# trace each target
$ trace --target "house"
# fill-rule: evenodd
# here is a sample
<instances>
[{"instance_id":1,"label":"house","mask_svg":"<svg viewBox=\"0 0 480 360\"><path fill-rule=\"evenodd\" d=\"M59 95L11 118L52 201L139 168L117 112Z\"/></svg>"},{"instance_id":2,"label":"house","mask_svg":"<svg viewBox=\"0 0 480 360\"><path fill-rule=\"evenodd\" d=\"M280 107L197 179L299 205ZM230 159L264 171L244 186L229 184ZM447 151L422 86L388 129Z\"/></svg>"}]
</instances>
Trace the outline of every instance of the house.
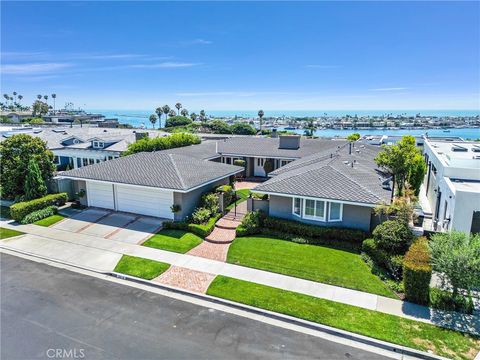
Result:
<instances>
[{"instance_id":1,"label":"house","mask_svg":"<svg viewBox=\"0 0 480 360\"><path fill-rule=\"evenodd\" d=\"M0 114L1 117L6 117L10 122L19 123L23 121L21 120L32 118L33 116L32 112L30 111L15 111L11 112L7 111L1 111Z\"/></svg>"},{"instance_id":2,"label":"house","mask_svg":"<svg viewBox=\"0 0 480 360\"><path fill-rule=\"evenodd\" d=\"M96 164L60 173L59 177L73 180L75 191L84 190L86 196L80 200L84 205L169 219L180 220L191 214L199 202L202 194L218 186L230 183L231 177L244 170L241 167L203 160L190 156L160 152L145 152L115 159L111 161ZM181 209L174 214L171 209L172 205L178 205Z\"/></svg>"},{"instance_id":3,"label":"house","mask_svg":"<svg viewBox=\"0 0 480 360\"><path fill-rule=\"evenodd\" d=\"M423 186L421 190L420 198L425 198L423 211L432 213L432 230L439 231L449 231L454 230L469 233L480 233L480 144L475 142L460 141L454 139L426 138L424 142L424 155L427 166L427 171Z\"/></svg>"},{"instance_id":4,"label":"house","mask_svg":"<svg viewBox=\"0 0 480 360\"><path fill-rule=\"evenodd\" d=\"M378 222L373 210L379 204L384 203L389 204L392 197L392 189L391 178L377 167L374 160L380 149L375 146L351 143L345 143L334 148L327 147L320 151L293 162L270 173L270 179L254 188L255 192L269 195L268 208L269 215L316 225L354 228L366 231L370 231Z\"/></svg>"}]
</instances>

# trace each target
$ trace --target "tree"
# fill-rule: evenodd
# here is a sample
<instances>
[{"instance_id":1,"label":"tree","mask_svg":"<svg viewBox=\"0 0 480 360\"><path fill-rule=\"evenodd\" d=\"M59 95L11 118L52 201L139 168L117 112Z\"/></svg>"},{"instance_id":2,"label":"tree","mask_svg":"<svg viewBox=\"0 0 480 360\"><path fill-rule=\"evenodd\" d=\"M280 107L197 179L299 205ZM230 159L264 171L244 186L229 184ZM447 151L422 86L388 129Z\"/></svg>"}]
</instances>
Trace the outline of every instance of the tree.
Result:
<instances>
[{"instance_id":1,"label":"tree","mask_svg":"<svg viewBox=\"0 0 480 360\"><path fill-rule=\"evenodd\" d=\"M260 129L258 130L262 131L263 120L264 112L263 110L259 110L258 112L259 120L259 125Z\"/></svg>"},{"instance_id":2,"label":"tree","mask_svg":"<svg viewBox=\"0 0 480 360\"><path fill-rule=\"evenodd\" d=\"M164 105L162 108L163 112L165 115L165 120L169 119L168 118L169 113L170 111L170 107L168 105Z\"/></svg>"},{"instance_id":3,"label":"tree","mask_svg":"<svg viewBox=\"0 0 480 360\"><path fill-rule=\"evenodd\" d=\"M173 109L171 110L170 111L168 115L171 117L173 117L177 115Z\"/></svg>"},{"instance_id":4,"label":"tree","mask_svg":"<svg viewBox=\"0 0 480 360\"><path fill-rule=\"evenodd\" d=\"M178 102L175 104L175 108L177 109L177 115L180 115L180 109L182 108L182 104Z\"/></svg>"},{"instance_id":5,"label":"tree","mask_svg":"<svg viewBox=\"0 0 480 360\"><path fill-rule=\"evenodd\" d=\"M424 159L420 153L417 153L412 160L410 169L407 180L409 184L414 192L415 196L419 195L421 185L424 179L427 169L426 163L425 163Z\"/></svg>"},{"instance_id":6,"label":"tree","mask_svg":"<svg viewBox=\"0 0 480 360\"><path fill-rule=\"evenodd\" d=\"M53 108L54 111L53 111L55 114L56 100L56 96L58 96L54 93L52 94L51 95L51 96L53 100L54 103Z\"/></svg>"},{"instance_id":7,"label":"tree","mask_svg":"<svg viewBox=\"0 0 480 360\"><path fill-rule=\"evenodd\" d=\"M48 95L44 95L43 97L46 103L48 104Z\"/></svg>"},{"instance_id":8,"label":"tree","mask_svg":"<svg viewBox=\"0 0 480 360\"><path fill-rule=\"evenodd\" d=\"M359 133L353 133L349 135L348 134L347 140L350 141L355 141L359 140L361 136L360 135Z\"/></svg>"},{"instance_id":9,"label":"tree","mask_svg":"<svg viewBox=\"0 0 480 360\"><path fill-rule=\"evenodd\" d=\"M37 95L37 99L40 100L42 99L42 95L38 94L40 95Z\"/></svg>"},{"instance_id":10,"label":"tree","mask_svg":"<svg viewBox=\"0 0 480 360\"><path fill-rule=\"evenodd\" d=\"M480 234L470 235L459 232L453 232L449 233L437 233L432 236L429 245L431 251L432 263L433 269L438 273L444 289L451 289L454 297L463 290L469 293L474 289L480 288Z\"/></svg>"},{"instance_id":11,"label":"tree","mask_svg":"<svg viewBox=\"0 0 480 360\"><path fill-rule=\"evenodd\" d=\"M205 123L206 119L206 115L205 110L201 110L200 113L200 120L202 123L203 124Z\"/></svg>"},{"instance_id":12,"label":"tree","mask_svg":"<svg viewBox=\"0 0 480 360\"><path fill-rule=\"evenodd\" d=\"M201 140L198 136L192 134L184 133L176 133L169 136L149 138L150 137L143 138L133 143L129 144L127 150L121 155L124 156L129 155L140 152L148 152L157 151L180 147L196 144L200 144Z\"/></svg>"},{"instance_id":13,"label":"tree","mask_svg":"<svg viewBox=\"0 0 480 360\"><path fill-rule=\"evenodd\" d=\"M395 145L382 145L383 151L379 153L375 159L376 163L394 176L397 187L397 192L399 196L402 196L414 164L414 160L417 154L421 154L415 145L415 138L409 135L407 136L403 136L401 140Z\"/></svg>"},{"instance_id":14,"label":"tree","mask_svg":"<svg viewBox=\"0 0 480 360\"><path fill-rule=\"evenodd\" d=\"M256 134L256 130L251 125L244 123L236 123L231 126L231 130L233 134L242 135L254 135Z\"/></svg>"},{"instance_id":15,"label":"tree","mask_svg":"<svg viewBox=\"0 0 480 360\"><path fill-rule=\"evenodd\" d=\"M192 121L195 121L197 118L197 114L194 112L190 114L190 119L191 117Z\"/></svg>"},{"instance_id":16,"label":"tree","mask_svg":"<svg viewBox=\"0 0 480 360\"><path fill-rule=\"evenodd\" d=\"M151 123L152 125L152 127L153 129L157 120L157 116L155 114L151 114L149 118L149 120Z\"/></svg>"},{"instance_id":17,"label":"tree","mask_svg":"<svg viewBox=\"0 0 480 360\"><path fill-rule=\"evenodd\" d=\"M309 119L306 121L306 125L304 127L305 131L305 135L308 136L313 137L317 127L315 124L313 119Z\"/></svg>"},{"instance_id":18,"label":"tree","mask_svg":"<svg viewBox=\"0 0 480 360\"><path fill-rule=\"evenodd\" d=\"M273 171L274 167L273 160L271 159L266 159L263 167L266 174L267 175L271 172Z\"/></svg>"},{"instance_id":19,"label":"tree","mask_svg":"<svg viewBox=\"0 0 480 360\"><path fill-rule=\"evenodd\" d=\"M192 120L187 117L175 115L167 119L165 126L166 128L171 127L183 126L188 125L192 123Z\"/></svg>"},{"instance_id":20,"label":"tree","mask_svg":"<svg viewBox=\"0 0 480 360\"><path fill-rule=\"evenodd\" d=\"M47 188L41 172L37 162L34 158L30 158L28 165L27 175L26 175L24 187L25 200L30 200L42 197L47 194Z\"/></svg>"},{"instance_id":21,"label":"tree","mask_svg":"<svg viewBox=\"0 0 480 360\"><path fill-rule=\"evenodd\" d=\"M24 194L24 185L28 170L28 166L30 159L36 160L44 181L46 181L51 178L55 167L53 163L53 153L47 148L47 144L39 138L24 134L19 134L9 137L0 144L0 174L1 172L0 184L2 188L2 195L9 199L13 199Z\"/></svg>"},{"instance_id":22,"label":"tree","mask_svg":"<svg viewBox=\"0 0 480 360\"><path fill-rule=\"evenodd\" d=\"M13 92L14 100L16 103L17 96L17 92L15 91Z\"/></svg>"},{"instance_id":23,"label":"tree","mask_svg":"<svg viewBox=\"0 0 480 360\"><path fill-rule=\"evenodd\" d=\"M157 107L155 111L156 115L157 114L159 121L159 128L163 127L161 125L161 118L163 114L163 108L161 107Z\"/></svg>"},{"instance_id":24,"label":"tree","mask_svg":"<svg viewBox=\"0 0 480 360\"><path fill-rule=\"evenodd\" d=\"M183 108L180 113L181 113L182 116L187 117L189 113L187 109Z\"/></svg>"},{"instance_id":25,"label":"tree","mask_svg":"<svg viewBox=\"0 0 480 360\"><path fill-rule=\"evenodd\" d=\"M215 120L208 124L208 126L212 131L213 133L218 134L232 134L232 130L231 128L225 121L221 120Z\"/></svg>"},{"instance_id":26,"label":"tree","mask_svg":"<svg viewBox=\"0 0 480 360\"><path fill-rule=\"evenodd\" d=\"M39 100L36 100L32 106L33 114L34 117L40 116L40 117L48 113L48 104Z\"/></svg>"}]
</instances>

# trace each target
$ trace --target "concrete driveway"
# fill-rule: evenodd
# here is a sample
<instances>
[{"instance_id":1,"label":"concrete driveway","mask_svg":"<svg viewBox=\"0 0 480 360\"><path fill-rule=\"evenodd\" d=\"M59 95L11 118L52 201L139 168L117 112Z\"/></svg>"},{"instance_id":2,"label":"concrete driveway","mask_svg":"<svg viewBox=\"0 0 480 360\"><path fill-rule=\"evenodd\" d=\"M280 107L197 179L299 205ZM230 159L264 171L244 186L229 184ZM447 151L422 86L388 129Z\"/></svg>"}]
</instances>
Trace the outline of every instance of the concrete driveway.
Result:
<instances>
[{"instance_id":1,"label":"concrete driveway","mask_svg":"<svg viewBox=\"0 0 480 360\"><path fill-rule=\"evenodd\" d=\"M89 235L135 244L141 243L160 230L164 220L162 219L119 212L114 212L106 210L93 208L88 208L80 213L62 221L52 226L53 228L61 230Z\"/></svg>"}]
</instances>

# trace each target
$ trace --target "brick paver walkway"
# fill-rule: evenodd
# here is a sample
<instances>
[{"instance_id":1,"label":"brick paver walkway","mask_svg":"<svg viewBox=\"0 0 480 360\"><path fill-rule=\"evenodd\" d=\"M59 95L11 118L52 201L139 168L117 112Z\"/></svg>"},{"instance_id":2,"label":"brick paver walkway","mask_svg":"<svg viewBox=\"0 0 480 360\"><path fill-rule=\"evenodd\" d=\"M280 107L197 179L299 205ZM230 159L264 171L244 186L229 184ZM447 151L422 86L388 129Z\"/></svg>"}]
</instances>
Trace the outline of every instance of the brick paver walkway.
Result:
<instances>
[{"instance_id":1,"label":"brick paver walkway","mask_svg":"<svg viewBox=\"0 0 480 360\"><path fill-rule=\"evenodd\" d=\"M239 181L235 183L235 190L246 189L251 189L259 185L262 182L246 181Z\"/></svg>"},{"instance_id":2,"label":"brick paver walkway","mask_svg":"<svg viewBox=\"0 0 480 360\"><path fill-rule=\"evenodd\" d=\"M203 272L176 266L171 266L168 270L153 280L154 281L162 284L176 287L195 292L202 293L206 293L209 286L215 277L215 275Z\"/></svg>"},{"instance_id":3,"label":"brick paver walkway","mask_svg":"<svg viewBox=\"0 0 480 360\"><path fill-rule=\"evenodd\" d=\"M229 247L231 243L215 243L204 241L201 244L190 250L187 254L189 255L196 256L213 260L225 262L227 257Z\"/></svg>"}]
</instances>

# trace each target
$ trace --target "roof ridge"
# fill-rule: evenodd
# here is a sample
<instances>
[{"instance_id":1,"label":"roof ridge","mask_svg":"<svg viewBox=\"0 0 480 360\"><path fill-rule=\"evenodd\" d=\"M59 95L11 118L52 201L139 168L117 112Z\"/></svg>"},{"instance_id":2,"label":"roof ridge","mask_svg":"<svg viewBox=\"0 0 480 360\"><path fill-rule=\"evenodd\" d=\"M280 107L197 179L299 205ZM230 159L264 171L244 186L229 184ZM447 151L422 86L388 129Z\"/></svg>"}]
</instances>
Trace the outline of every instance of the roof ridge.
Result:
<instances>
[{"instance_id":1,"label":"roof ridge","mask_svg":"<svg viewBox=\"0 0 480 360\"><path fill-rule=\"evenodd\" d=\"M187 188L186 187L186 185L182 176L181 175L179 170L174 160L173 155L175 154L166 154L169 158L171 162L173 167L174 167L175 172L181 184L183 189Z\"/></svg>"},{"instance_id":2,"label":"roof ridge","mask_svg":"<svg viewBox=\"0 0 480 360\"><path fill-rule=\"evenodd\" d=\"M331 167L333 166L327 165L334 171L340 174L356 184L364 190L375 197L376 198L380 200L382 200L379 196L374 193L369 189L364 186L364 185L353 179L343 172L338 169Z\"/></svg>"}]
</instances>

